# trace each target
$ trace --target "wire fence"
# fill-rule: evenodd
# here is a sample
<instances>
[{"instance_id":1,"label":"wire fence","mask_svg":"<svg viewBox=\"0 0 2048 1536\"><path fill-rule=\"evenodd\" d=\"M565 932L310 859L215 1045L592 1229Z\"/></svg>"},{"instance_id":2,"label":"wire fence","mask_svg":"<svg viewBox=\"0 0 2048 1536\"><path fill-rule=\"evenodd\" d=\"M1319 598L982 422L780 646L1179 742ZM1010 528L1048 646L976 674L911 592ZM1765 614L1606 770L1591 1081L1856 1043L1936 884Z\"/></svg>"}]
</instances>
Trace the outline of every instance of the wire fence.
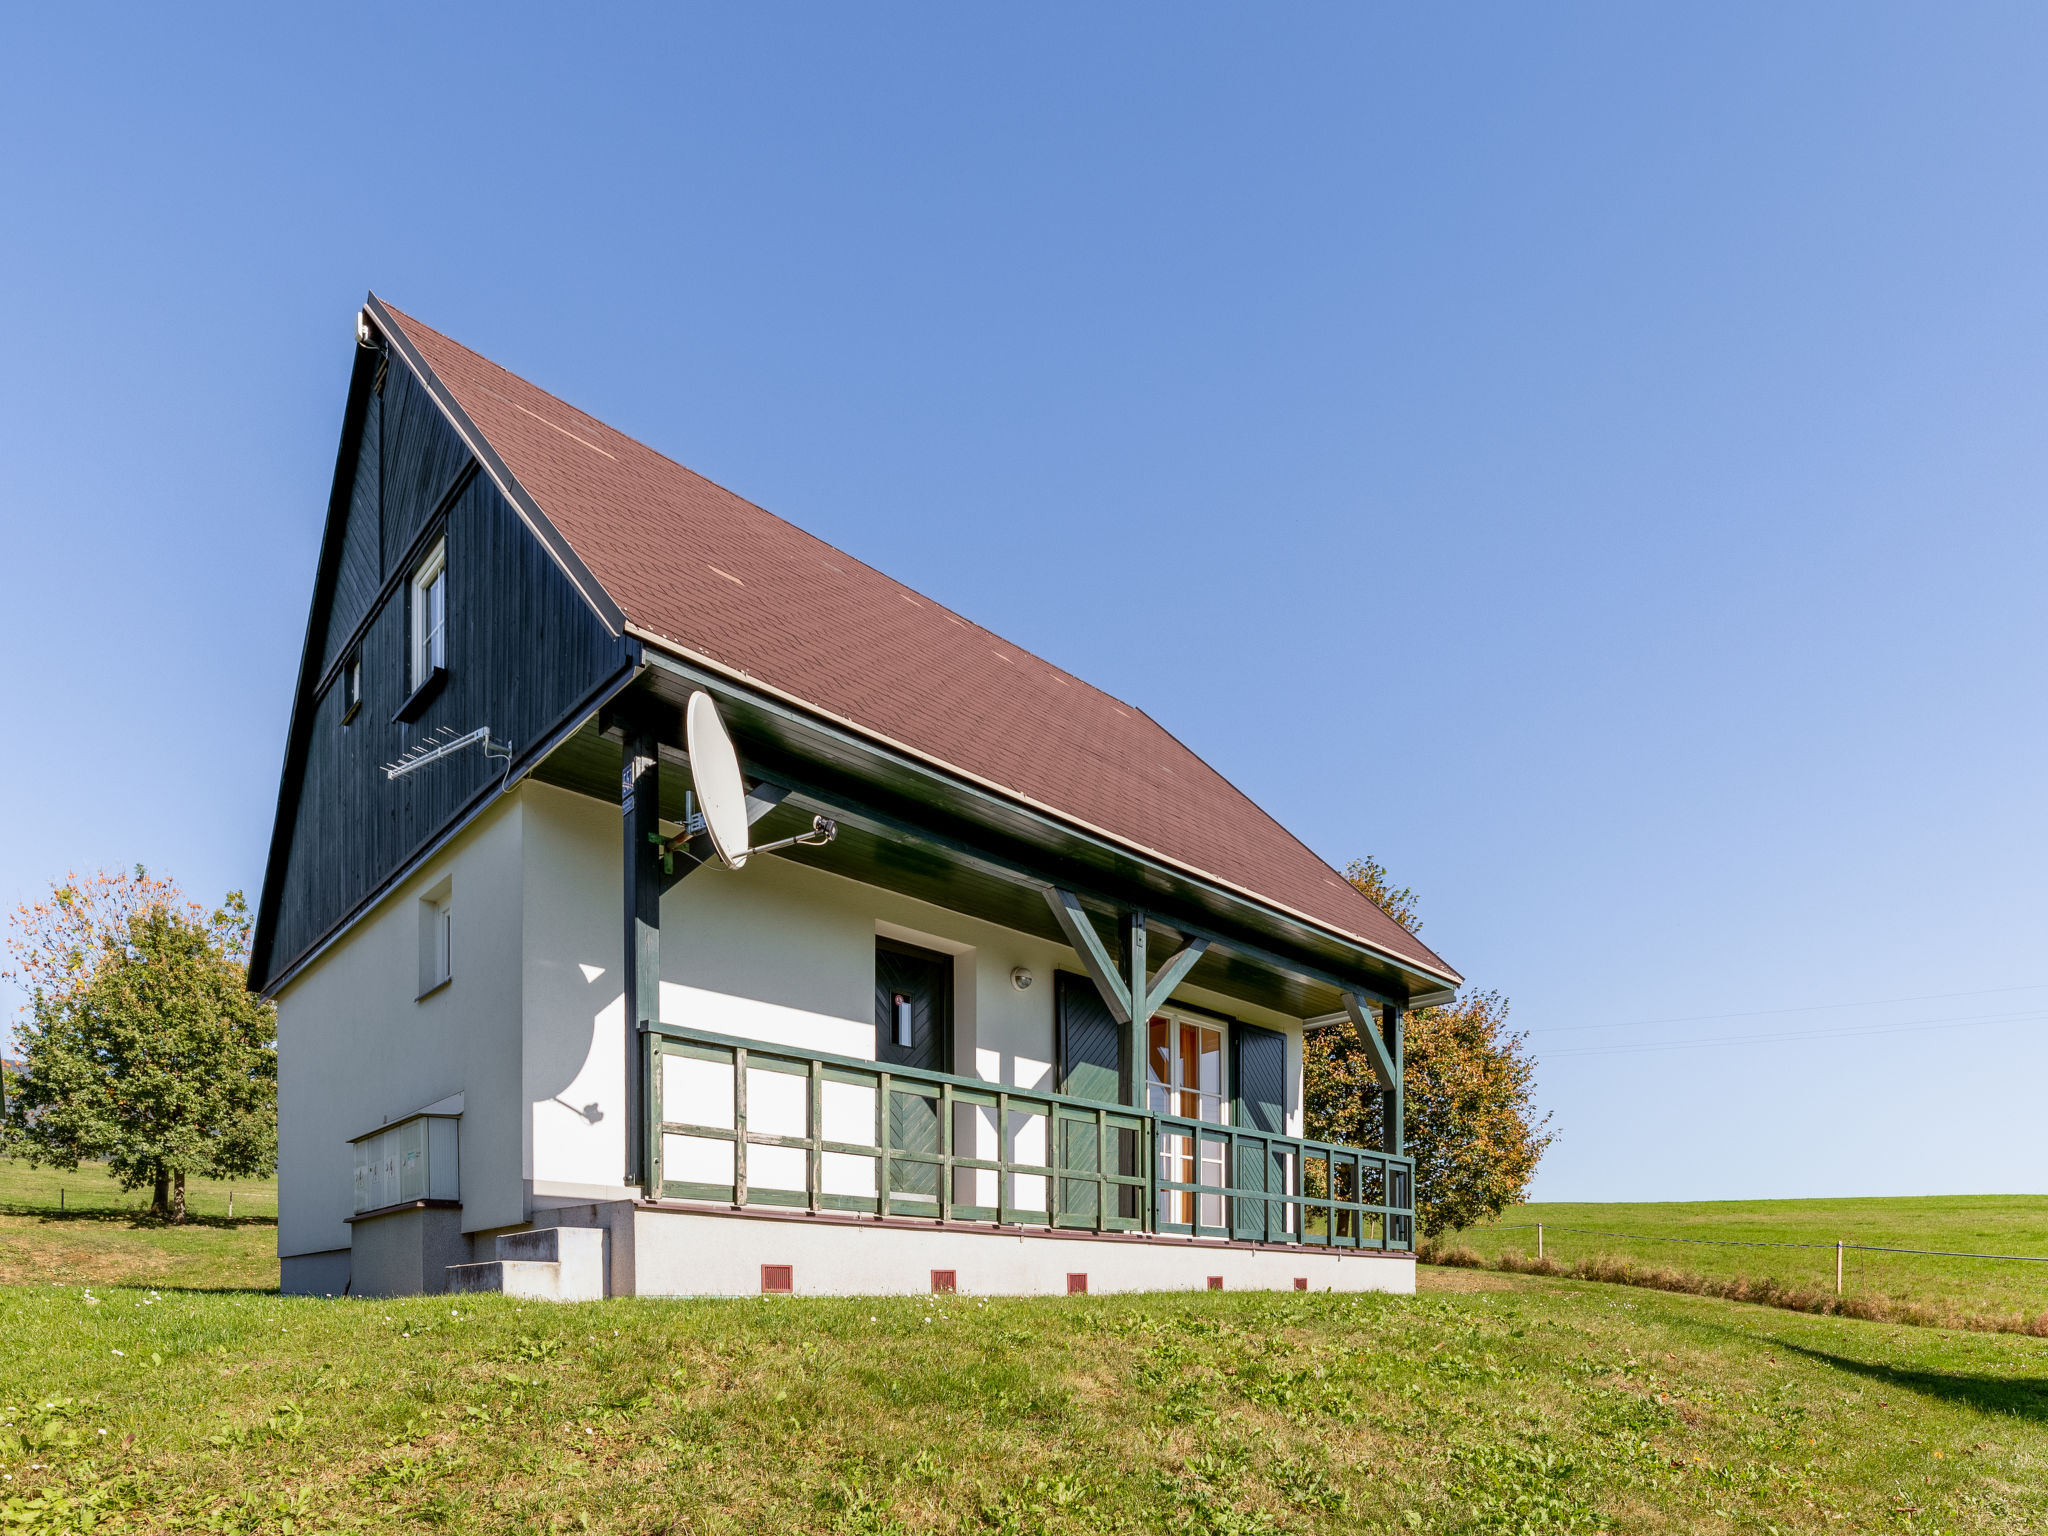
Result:
<instances>
[{"instance_id":1,"label":"wire fence","mask_svg":"<svg viewBox=\"0 0 2048 1536\"><path fill-rule=\"evenodd\" d=\"M1635 1242L1654 1242L1726 1247L1791 1249L1902 1254L2009 1262L2048 1263L2048 1256L2001 1255L1863 1244L1845 1241L1807 1243L1691 1238L1663 1235L1635 1234L1593 1229L1583 1229L1548 1223L1529 1223L1487 1227L1488 1232L1537 1231L1539 1239L1539 1254L1546 1231L1611 1238Z\"/></svg>"}]
</instances>

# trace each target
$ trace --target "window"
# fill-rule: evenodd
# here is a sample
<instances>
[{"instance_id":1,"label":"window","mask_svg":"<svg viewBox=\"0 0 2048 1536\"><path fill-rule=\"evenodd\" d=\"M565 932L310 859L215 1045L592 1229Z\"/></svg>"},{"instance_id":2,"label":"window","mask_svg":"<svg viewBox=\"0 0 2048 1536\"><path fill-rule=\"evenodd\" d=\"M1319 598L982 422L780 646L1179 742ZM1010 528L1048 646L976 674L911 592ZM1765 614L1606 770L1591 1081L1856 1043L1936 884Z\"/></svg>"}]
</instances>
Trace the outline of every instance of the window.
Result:
<instances>
[{"instance_id":1,"label":"window","mask_svg":"<svg viewBox=\"0 0 2048 1536\"><path fill-rule=\"evenodd\" d=\"M419 899L419 979L418 996L423 999L452 980L452 881L444 879Z\"/></svg>"},{"instance_id":2,"label":"window","mask_svg":"<svg viewBox=\"0 0 2048 1536\"><path fill-rule=\"evenodd\" d=\"M1211 1124L1227 1124L1228 1112L1224 1080L1224 1032L1221 1024L1161 1014L1148 1022L1147 1103L1153 1112ZM1162 1174L1169 1182L1226 1187L1226 1140L1162 1130L1159 1150ZM1224 1223L1224 1197L1184 1190L1163 1192L1164 1218L1177 1224L1221 1228Z\"/></svg>"},{"instance_id":3,"label":"window","mask_svg":"<svg viewBox=\"0 0 2048 1536\"><path fill-rule=\"evenodd\" d=\"M349 725L362 706L362 668L360 654L351 656L345 665L341 676L342 702L341 724Z\"/></svg>"},{"instance_id":4,"label":"window","mask_svg":"<svg viewBox=\"0 0 2048 1536\"><path fill-rule=\"evenodd\" d=\"M437 543L415 572L411 585L411 688L416 691L431 681L435 672L446 667L447 587L446 544L444 539Z\"/></svg>"}]
</instances>

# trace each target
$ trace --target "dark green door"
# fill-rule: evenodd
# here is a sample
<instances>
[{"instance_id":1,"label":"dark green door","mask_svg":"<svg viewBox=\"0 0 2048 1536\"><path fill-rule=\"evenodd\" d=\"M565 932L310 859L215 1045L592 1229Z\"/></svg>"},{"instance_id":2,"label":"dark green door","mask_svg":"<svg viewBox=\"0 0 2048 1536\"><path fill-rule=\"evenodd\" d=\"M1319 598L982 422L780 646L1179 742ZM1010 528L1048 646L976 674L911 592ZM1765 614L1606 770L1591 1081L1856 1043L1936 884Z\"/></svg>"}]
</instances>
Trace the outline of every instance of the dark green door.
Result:
<instances>
[{"instance_id":1,"label":"dark green door","mask_svg":"<svg viewBox=\"0 0 2048 1536\"><path fill-rule=\"evenodd\" d=\"M882 1063L944 1073L950 1066L952 974L952 957L886 939L877 939L875 974L876 1057ZM941 1124L938 1098L892 1086L888 1108L890 1147L901 1156L891 1158L890 1183L895 1196L937 1200L940 1186L941 1166L929 1160L941 1154Z\"/></svg>"}]
</instances>

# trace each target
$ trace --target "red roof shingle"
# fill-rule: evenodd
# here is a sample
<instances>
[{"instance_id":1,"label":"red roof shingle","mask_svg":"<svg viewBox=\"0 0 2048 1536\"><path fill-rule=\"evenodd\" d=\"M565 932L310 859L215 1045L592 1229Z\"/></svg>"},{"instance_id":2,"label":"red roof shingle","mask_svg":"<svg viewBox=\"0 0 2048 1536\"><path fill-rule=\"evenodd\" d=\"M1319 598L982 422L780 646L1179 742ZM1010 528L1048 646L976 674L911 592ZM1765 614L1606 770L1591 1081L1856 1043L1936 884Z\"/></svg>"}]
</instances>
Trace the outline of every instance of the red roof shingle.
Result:
<instances>
[{"instance_id":1,"label":"red roof shingle","mask_svg":"<svg viewBox=\"0 0 2048 1536\"><path fill-rule=\"evenodd\" d=\"M406 315L384 309L637 632L707 659L876 737L1130 847L1454 980L1449 967L1155 721L569 405Z\"/></svg>"}]
</instances>

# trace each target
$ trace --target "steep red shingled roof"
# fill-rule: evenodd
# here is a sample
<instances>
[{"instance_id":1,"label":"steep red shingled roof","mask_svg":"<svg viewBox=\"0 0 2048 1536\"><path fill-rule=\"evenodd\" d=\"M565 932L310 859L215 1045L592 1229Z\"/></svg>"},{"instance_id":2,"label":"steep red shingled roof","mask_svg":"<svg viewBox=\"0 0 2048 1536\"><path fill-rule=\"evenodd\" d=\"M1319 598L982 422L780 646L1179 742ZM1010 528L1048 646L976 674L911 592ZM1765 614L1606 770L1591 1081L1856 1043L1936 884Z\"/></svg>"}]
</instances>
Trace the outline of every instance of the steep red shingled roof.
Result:
<instances>
[{"instance_id":1,"label":"steep red shingled roof","mask_svg":"<svg viewBox=\"0 0 2048 1536\"><path fill-rule=\"evenodd\" d=\"M1441 960L1152 719L528 383L430 328L385 306L409 340L636 630L712 660L851 725L1075 823L1436 972L1455 976Z\"/></svg>"}]
</instances>

